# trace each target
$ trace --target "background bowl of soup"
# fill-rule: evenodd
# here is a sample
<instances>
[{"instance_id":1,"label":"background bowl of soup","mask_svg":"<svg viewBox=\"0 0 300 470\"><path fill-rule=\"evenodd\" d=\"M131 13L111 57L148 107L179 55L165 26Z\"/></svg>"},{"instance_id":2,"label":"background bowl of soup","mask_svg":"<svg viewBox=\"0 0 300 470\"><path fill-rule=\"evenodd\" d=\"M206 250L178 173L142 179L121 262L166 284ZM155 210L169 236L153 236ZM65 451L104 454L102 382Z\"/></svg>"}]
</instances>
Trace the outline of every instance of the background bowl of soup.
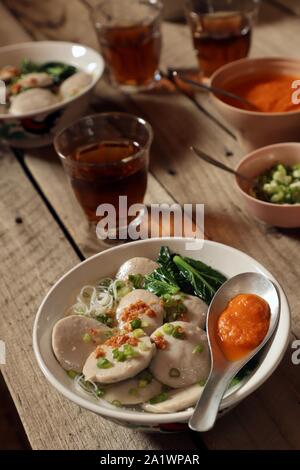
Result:
<instances>
[{"instance_id":1,"label":"background bowl of soup","mask_svg":"<svg viewBox=\"0 0 300 470\"><path fill-rule=\"evenodd\" d=\"M98 52L80 44L57 41L36 41L0 47L0 68L8 66L19 68L24 60L37 64L54 63L58 62L76 67L78 72L84 72L91 77L90 83L64 98L60 96L57 103L51 105L39 106L35 110L19 112L15 115L9 112L4 105L0 107L0 140L11 146L18 148L36 148L48 145L52 142L55 134L84 115L88 107L94 88L104 72L104 61Z\"/></svg>"},{"instance_id":2,"label":"background bowl of soup","mask_svg":"<svg viewBox=\"0 0 300 470\"><path fill-rule=\"evenodd\" d=\"M269 271L252 258L238 250L216 242L205 240L201 249L202 242L195 243L195 239L183 238L154 238L117 246L97 254L75 267L62 277L52 288L43 301L36 316L33 335L33 347L39 366L47 379L56 389L68 399L85 409L100 415L119 424L143 431L179 431L187 428L186 424L193 412L193 407L178 412L150 413L127 407L116 407L102 399L96 400L79 392L72 381L55 358L51 345L52 330L55 323L63 317L65 312L72 304L77 293L85 284L104 277L115 275L121 264L134 257L145 257L156 260L161 246L168 246L172 252L191 257L208 264L221 272L229 278L244 272L254 272L263 274L276 283L280 293L281 307L279 326L272 340L266 346L258 361L257 367L239 383L226 392L220 408L219 415L228 411L263 384L274 371L280 362L285 352L289 342L290 326L290 313L287 299L281 287Z\"/></svg>"},{"instance_id":3,"label":"background bowl of soup","mask_svg":"<svg viewBox=\"0 0 300 470\"><path fill-rule=\"evenodd\" d=\"M224 66L216 71L211 79L212 86L224 89L243 97L258 107L260 111L254 111L247 109L237 101L212 94L213 103L220 114L233 129L242 145L248 152L263 146L284 142L300 141L299 127L300 123L300 104L293 104L293 98L299 97L296 86L295 81L300 79L300 60L277 58L260 58L258 59L243 59Z\"/></svg>"},{"instance_id":4,"label":"background bowl of soup","mask_svg":"<svg viewBox=\"0 0 300 470\"><path fill-rule=\"evenodd\" d=\"M253 217L257 218L270 225L282 228L296 228L300 227L300 204L279 204L267 202L256 198L251 194L251 186L247 181L237 178L236 180L238 187L246 208ZM289 166L300 163L300 143L281 143L261 148L247 155L239 164L236 170L242 174L254 180L275 165L279 163Z\"/></svg>"}]
</instances>

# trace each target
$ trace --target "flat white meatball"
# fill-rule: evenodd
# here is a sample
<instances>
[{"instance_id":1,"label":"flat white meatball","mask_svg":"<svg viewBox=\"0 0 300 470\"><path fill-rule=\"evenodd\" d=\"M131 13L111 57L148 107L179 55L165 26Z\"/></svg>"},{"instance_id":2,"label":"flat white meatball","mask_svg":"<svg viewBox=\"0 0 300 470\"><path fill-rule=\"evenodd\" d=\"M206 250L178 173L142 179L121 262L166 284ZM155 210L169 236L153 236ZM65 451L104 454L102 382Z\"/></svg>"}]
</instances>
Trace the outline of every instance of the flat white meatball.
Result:
<instances>
[{"instance_id":1,"label":"flat white meatball","mask_svg":"<svg viewBox=\"0 0 300 470\"><path fill-rule=\"evenodd\" d=\"M128 279L129 275L135 275L140 274L144 276L152 273L156 269L158 268L158 264L154 261L150 259L142 257L136 257L129 260L122 264L117 273L116 278L124 281Z\"/></svg>"},{"instance_id":2,"label":"flat white meatball","mask_svg":"<svg viewBox=\"0 0 300 470\"><path fill-rule=\"evenodd\" d=\"M170 413L184 410L195 405L203 392L204 386L196 384L191 386L165 392L167 399L158 403L145 403L141 406L145 411L153 413Z\"/></svg>"},{"instance_id":3,"label":"flat white meatball","mask_svg":"<svg viewBox=\"0 0 300 470\"><path fill-rule=\"evenodd\" d=\"M141 328L149 335L160 326L162 325L164 316L164 310L160 299L154 294L142 289L136 289L131 292L122 298L117 309L116 315L120 328L130 329L131 321L135 319L141 320Z\"/></svg>"},{"instance_id":4,"label":"flat white meatball","mask_svg":"<svg viewBox=\"0 0 300 470\"><path fill-rule=\"evenodd\" d=\"M123 334L113 337L98 348L89 356L84 366L83 371L86 380L90 380L105 384L109 384L119 382L135 376L147 367L156 351L155 345L150 340L149 336L144 336L136 339L131 332L125 335Z\"/></svg>"},{"instance_id":5,"label":"flat white meatball","mask_svg":"<svg viewBox=\"0 0 300 470\"><path fill-rule=\"evenodd\" d=\"M58 97L52 93L48 90L39 88L35 88L24 91L15 97L11 98L12 103L10 107L10 113L14 115L33 112L38 111L44 108L57 104L59 101Z\"/></svg>"},{"instance_id":6,"label":"flat white meatball","mask_svg":"<svg viewBox=\"0 0 300 470\"><path fill-rule=\"evenodd\" d=\"M66 370L72 370L79 373L82 372L83 367L88 357L98 344L102 344L107 338L110 333L110 328L100 323L96 320L88 317L77 315L72 315L59 320L54 326L52 334L52 347L55 355L62 367Z\"/></svg>"},{"instance_id":7,"label":"flat white meatball","mask_svg":"<svg viewBox=\"0 0 300 470\"><path fill-rule=\"evenodd\" d=\"M31 73L27 74L20 78L17 82L20 85L25 88L42 88L47 87L53 84L53 78L50 74L42 72L38 73Z\"/></svg>"},{"instance_id":8,"label":"flat white meatball","mask_svg":"<svg viewBox=\"0 0 300 470\"><path fill-rule=\"evenodd\" d=\"M196 325L203 329L205 328L206 323L206 319L208 308L204 301L203 301L198 297L190 295L187 295L183 302L183 303L187 310L186 313L186 321L187 321Z\"/></svg>"},{"instance_id":9,"label":"flat white meatball","mask_svg":"<svg viewBox=\"0 0 300 470\"><path fill-rule=\"evenodd\" d=\"M63 98L66 99L73 97L79 94L91 84L92 80L92 76L84 72L77 72L62 83L60 87L60 93Z\"/></svg>"},{"instance_id":10,"label":"flat white meatball","mask_svg":"<svg viewBox=\"0 0 300 470\"><path fill-rule=\"evenodd\" d=\"M209 375L210 369L210 355L206 333L201 329L193 324L180 321L176 321L162 326L151 335L151 339L155 342L158 350L150 366L150 370L155 378L159 381L173 388L180 388L195 384L198 380L205 381Z\"/></svg>"},{"instance_id":11,"label":"flat white meatball","mask_svg":"<svg viewBox=\"0 0 300 470\"><path fill-rule=\"evenodd\" d=\"M160 393L162 388L162 385L152 377L149 381L148 378L149 374L146 375L147 379L143 379L143 372L138 377L121 382L117 384L107 386L105 389L105 393L103 398L107 401L111 403L115 401L119 402L123 405L135 405L147 402L149 400Z\"/></svg>"}]
</instances>

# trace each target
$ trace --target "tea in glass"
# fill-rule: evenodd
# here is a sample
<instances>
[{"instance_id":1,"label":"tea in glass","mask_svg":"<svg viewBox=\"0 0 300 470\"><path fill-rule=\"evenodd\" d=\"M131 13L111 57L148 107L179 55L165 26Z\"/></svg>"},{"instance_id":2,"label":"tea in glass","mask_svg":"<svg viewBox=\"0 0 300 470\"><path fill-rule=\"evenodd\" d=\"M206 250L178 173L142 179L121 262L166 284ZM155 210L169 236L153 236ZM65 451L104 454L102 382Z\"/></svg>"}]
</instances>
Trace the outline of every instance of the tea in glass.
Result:
<instances>
[{"instance_id":1,"label":"tea in glass","mask_svg":"<svg viewBox=\"0 0 300 470\"><path fill-rule=\"evenodd\" d=\"M159 73L159 63L161 51L161 14L162 6L159 0L107 0L99 3L93 10L93 17L102 53L108 67L113 83L128 90L132 90L151 87Z\"/></svg>"},{"instance_id":2,"label":"tea in glass","mask_svg":"<svg viewBox=\"0 0 300 470\"><path fill-rule=\"evenodd\" d=\"M259 0L187 0L186 5L186 10L188 21L191 27L194 46L197 56L200 68L205 77L209 77L219 68L224 65L233 61L247 57L249 53L251 45L253 23L258 10Z\"/></svg>"},{"instance_id":3,"label":"tea in glass","mask_svg":"<svg viewBox=\"0 0 300 470\"><path fill-rule=\"evenodd\" d=\"M150 125L142 119L125 113L105 113L84 118L65 130L55 138L55 147L62 160L65 169L76 197L91 224L96 224L104 217L97 215L97 208L102 204L110 204L115 210L117 224L113 231L126 227L133 222L138 223L138 217L127 218L127 214L119 214L119 196L126 196L128 208L134 204L142 204L146 193L150 145L152 141L152 130Z\"/></svg>"}]
</instances>

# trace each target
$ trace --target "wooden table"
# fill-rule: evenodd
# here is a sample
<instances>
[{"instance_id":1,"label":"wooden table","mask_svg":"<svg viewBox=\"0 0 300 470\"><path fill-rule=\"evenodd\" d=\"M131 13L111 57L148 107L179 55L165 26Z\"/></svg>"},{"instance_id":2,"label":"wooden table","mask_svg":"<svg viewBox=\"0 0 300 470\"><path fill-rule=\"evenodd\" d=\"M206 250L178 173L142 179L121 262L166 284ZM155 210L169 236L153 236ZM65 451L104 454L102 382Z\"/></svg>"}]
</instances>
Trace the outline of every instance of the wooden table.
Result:
<instances>
[{"instance_id":1,"label":"wooden table","mask_svg":"<svg viewBox=\"0 0 300 470\"><path fill-rule=\"evenodd\" d=\"M278 369L264 385L229 414L218 421L213 431L202 435L191 433L180 435L146 435L117 426L68 402L49 385L39 370L32 351L32 325L38 306L48 290L59 277L82 259L100 250L89 234L83 215L69 189L60 163L51 148L36 152L16 152L2 147L0 157L0 234L1 266L0 303L1 307L0 336L7 344L7 364L2 367L2 373L33 449L198 449L204 446L211 449L300 449L300 391L299 368L292 365L290 348ZM252 219L244 212L230 177L201 163L188 149L192 143L233 166L243 154L232 131L215 112L205 94L199 94L194 102L180 93L143 94L128 96L117 92L101 80L94 103L94 109L99 111L120 109L137 113L148 119L154 126L155 142L152 151L147 202L206 203L205 231L209 238L231 245L248 253L264 264L278 279L286 291L292 310L292 339L300 335L300 308L299 293L300 267L300 231L283 231L268 227ZM0 5L1 24L0 45L44 38L75 40L97 47L95 36L90 25L85 2L56 0L49 2L7 0ZM259 23L255 31L252 56L267 55L297 57L300 52L300 19L290 10L296 2L264 2ZM196 65L188 28L182 24L165 23L163 27L164 43L162 69Z\"/></svg>"}]
</instances>

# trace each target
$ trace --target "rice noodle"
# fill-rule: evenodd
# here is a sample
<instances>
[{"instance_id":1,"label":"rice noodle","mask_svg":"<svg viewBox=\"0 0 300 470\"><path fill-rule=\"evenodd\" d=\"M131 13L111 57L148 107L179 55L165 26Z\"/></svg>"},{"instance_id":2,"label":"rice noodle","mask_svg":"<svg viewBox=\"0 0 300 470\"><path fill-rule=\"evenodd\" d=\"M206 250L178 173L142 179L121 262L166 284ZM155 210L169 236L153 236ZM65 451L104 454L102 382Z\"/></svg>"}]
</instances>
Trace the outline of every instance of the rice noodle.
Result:
<instances>
[{"instance_id":1,"label":"rice noodle","mask_svg":"<svg viewBox=\"0 0 300 470\"><path fill-rule=\"evenodd\" d=\"M98 387L93 381L89 380L85 380L84 376L83 374L79 374L75 377L74 381L75 387L76 389L84 392L89 395L91 395L98 400L102 397L99 396L99 389Z\"/></svg>"},{"instance_id":2,"label":"rice noodle","mask_svg":"<svg viewBox=\"0 0 300 470\"><path fill-rule=\"evenodd\" d=\"M76 299L76 303L69 309L68 314L85 315L94 318L108 314L114 314L120 298L132 290L132 288L130 284L120 280L114 280L110 278L102 278L97 285L84 285Z\"/></svg>"}]
</instances>

